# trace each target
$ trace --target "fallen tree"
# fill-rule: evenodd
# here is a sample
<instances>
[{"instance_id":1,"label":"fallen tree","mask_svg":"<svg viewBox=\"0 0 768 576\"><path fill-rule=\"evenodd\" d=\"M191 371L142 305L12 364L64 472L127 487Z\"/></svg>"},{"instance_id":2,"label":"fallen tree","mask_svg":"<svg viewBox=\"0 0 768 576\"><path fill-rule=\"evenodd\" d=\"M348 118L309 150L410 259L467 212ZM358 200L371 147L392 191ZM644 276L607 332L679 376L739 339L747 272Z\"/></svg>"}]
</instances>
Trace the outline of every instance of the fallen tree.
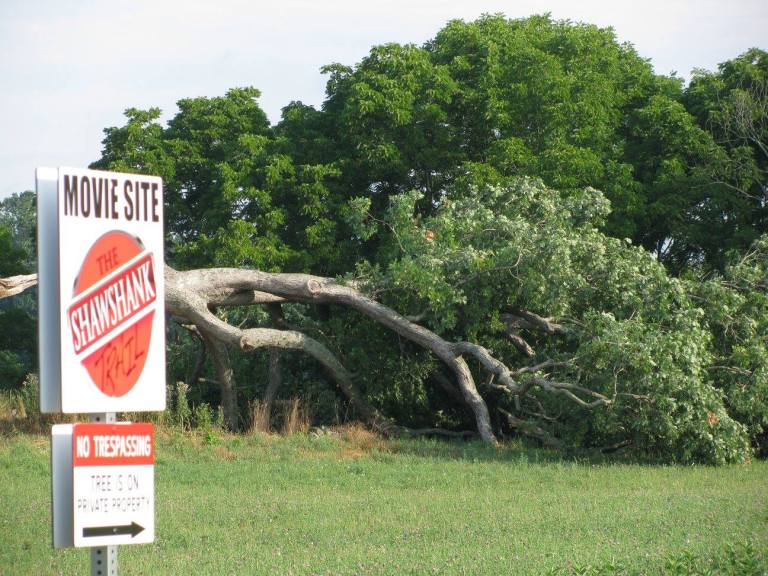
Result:
<instances>
[{"instance_id":1,"label":"fallen tree","mask_svg":"<svg viewBox=\"0 0 768 576\"><path fill-rule=\"evenodd\" d=\"M249 352L261 348L300 350L319 362L354 407L358 415L374 429L386 434L405 433L415 435L427 433L453 435L450 431L431 429L414 430L398 425L371 405L357 387L351 374L323 343L297 330L268 328L241 328L223 321L212 310L220 307L262 305L279 308L283 303L332 304L349 307L433 353L451 372L454 384L474 416L477 432L485 442L497 443L486 402L480 394L465 357L472 357L483 367L495 387L521 399L535 386L556 394L563 394L582 407L594 407L610 404L612 400L596 392L572 384L554 382L540 376L523 385L515 379L524 374L538 374L553 366L551 361L513 371L482 346L469 342L449 342L427 328L415 323L356 289L333 279L303 274L275 273L229 268L219 268L178 271L165 266L166 310L181 323L191 324L200 334L214 362L222 395L222 405L226 423L235 430L238 425L238 409L228 348ZM0 279L0 298L11 296L35 285L36 275ZM514 427L553 446L560 443L537 426L503 412ZM522 316L538 319L543 326L550 326L549 321L524 310ZM591 399L585 402L579 394Z\"/></svg>"}]
</instances>

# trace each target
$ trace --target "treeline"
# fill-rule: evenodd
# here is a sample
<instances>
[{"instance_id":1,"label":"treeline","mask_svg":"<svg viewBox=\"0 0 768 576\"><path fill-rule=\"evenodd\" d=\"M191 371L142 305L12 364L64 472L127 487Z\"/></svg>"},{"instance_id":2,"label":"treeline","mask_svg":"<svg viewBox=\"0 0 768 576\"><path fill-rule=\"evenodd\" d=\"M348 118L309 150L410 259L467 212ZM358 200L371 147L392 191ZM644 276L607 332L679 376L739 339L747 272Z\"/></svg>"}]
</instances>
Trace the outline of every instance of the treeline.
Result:
<instances>
[{"instance_id":1,"label":"treeline","mask_svg":"<svg viewBox=\"0 0 768 576\"><path fill-rule=\"evenodd\" d=\"M691 82L655 74L650 63L608 29L539 17L517 20L490 15L473 22L453 21L424 46L389 44L375 47L357 66L329 64L325 102L319 110L295 101L284 107L281 122L271 127L253 88L237 88L220 97L180 100L178 113L163 127L158 109L127 109L125 125L106 129L102 156L92 167L161 175L166 187L167 260L179 269L220 266L309 273L340 278L450 341L479 343L512 370L516 391L470 364L498 435L528 435L553 446L618 448L659 460L727 462L765 453L768 424L768 312L767 281L768 53L756 48L720 65L716 72L694 71ZM322 341L353 374L368 401L398 422L417 427L465 430L474 424L448 372L434 356L346 309L293 303L281 306L218 310L220 317L235 325L290 327ZM307 398L319 423L354 417L354 412L314 362L294 353L266 352L232 358L243 419L249 403L276 393ZM203 341L173 323L169 337L169 382L186 381L192 402L217 404L219 393ZM30 196L25 193L2 202L0 217L0 277L31 268ZM0 321L13 323L14 330L0 330L0 374L5 386L16 386L36 361L18 311L34 316L30 302L4 311Z\"/></svg>"}]
</instances>

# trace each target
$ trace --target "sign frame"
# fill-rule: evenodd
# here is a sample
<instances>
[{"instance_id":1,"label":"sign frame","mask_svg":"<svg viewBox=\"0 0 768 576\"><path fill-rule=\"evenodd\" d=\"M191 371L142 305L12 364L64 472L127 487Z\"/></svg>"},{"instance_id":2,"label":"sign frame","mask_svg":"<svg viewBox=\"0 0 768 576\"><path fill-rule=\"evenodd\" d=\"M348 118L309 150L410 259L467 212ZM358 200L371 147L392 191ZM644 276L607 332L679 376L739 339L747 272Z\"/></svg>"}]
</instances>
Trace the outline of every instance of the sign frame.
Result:
<instances>
[{"instance_id":1,"label":"sign frame","mask_svg":"<svg viewBox=\"0 0 768 576\"><path fill-rule=\"evenodd\" d=\"M40 405L42 413L93 413L163 411L166 404L165 369L164 252L163 183L160 177L62 167L36 169L38 205L38 272L39 308ZM133 238L134 253L112 259L118 252L103 250L104 236L111 234ZM136 286L146 287L146 301L132 307L125 303L122 290L135 290ZM88 267L98 269L96 275L91 270L91 284L82 285ZM131 267L130 257L146 267L140 271ZM81 340L89 340L83 350L78 349ZM79 310L74 309L78 302L82 304Z\"/></svg>"}]
</instances>

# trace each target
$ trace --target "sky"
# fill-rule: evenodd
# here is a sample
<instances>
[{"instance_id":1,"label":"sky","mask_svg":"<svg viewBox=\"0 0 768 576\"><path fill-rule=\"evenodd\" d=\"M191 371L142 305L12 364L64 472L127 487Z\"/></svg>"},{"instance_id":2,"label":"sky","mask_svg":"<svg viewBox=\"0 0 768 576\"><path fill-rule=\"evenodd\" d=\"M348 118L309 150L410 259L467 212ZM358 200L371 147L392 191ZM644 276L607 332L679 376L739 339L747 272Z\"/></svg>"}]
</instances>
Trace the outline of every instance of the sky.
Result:
<instances>
[{"instance_id":1,"label":"sky","mask_svg":"<svg viewBox=\"0 0 768 576\"><path fill-rule=\"evenodd\" d=\"M658 74L673 73L687 80L693 68L715 70L718 64L754 47L768 49L768 2L757 0L321 0L0 0L0 198L34 188L34 171L37 166L85 167L100 156L104 128L124 124L124 109L160 107L165 122L174 115L178 99L220 96L232 87L253 86L263 92L259 102L273 123L279 122L281 109L294 99L319 107L324 99L325 79L319 68L334 61L352 66L366 56L372 46L389 42L424 44L451 19L473 20L485 13L501 13L513 19L549 12L553 17L613 28L619 41L632 43L641 56L650 60Z\"/></svg>"}]
</instances>

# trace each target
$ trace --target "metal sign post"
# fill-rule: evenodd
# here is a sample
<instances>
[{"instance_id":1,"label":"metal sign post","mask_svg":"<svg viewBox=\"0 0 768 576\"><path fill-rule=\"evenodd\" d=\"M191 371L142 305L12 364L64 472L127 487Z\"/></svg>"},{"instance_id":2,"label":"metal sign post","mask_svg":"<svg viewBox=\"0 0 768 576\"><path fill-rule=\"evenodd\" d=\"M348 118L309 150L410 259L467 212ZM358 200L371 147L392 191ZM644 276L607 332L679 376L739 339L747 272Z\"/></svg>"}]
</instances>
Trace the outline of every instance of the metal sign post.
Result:
<instances>
[{"instance_id":1,"label":"metal sign post","mask_svg":"<svg viewBox=\"0 0 768 576\"><path fill-rule=\"evenodd\" d=\"M116 545L91 548L90 561L91 559L91 576L118 576L118 564L117 560L118 554L118 550ZM116 422L116 413L110 412L101 414L92 414L90 420L92 422L112 423Z\"/></svg>"},{"instance_id":2,"label":"metal sign post","mask_svg":"<svg viewBox=\"0 0 768 576\"><path fill-rule=\"evenodd\" d=\"M106 546L102 547L91 548L91 576L118 576L117 553L117 546Z\"/></svg>"}]
</instances>

